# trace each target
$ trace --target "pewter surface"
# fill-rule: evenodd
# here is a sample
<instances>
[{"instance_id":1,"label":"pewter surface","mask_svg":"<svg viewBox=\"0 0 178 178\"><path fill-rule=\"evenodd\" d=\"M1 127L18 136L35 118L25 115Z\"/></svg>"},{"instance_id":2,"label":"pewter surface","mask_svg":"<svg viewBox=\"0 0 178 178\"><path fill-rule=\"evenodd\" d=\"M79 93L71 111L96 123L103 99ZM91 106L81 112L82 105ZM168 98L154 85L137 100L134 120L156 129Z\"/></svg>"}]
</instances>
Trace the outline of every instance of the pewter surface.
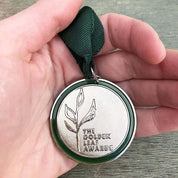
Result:
<instances>
[{"instance_id":1,"label":"pewter surface","mask_svg":"<svg viewBox=\"0 0 178 178\"><path fill-rule=\"evenodd\" d=\"M90 84L77 88L67 95L61 104L58 111L57 120L58 130L61 138L67 147L76 153L80 155L85 157L89 157L93 158L105 156L111 153L117 149L121 145L125 139L127 135L130 123L129 120L129 116L127 108L125 104L118 94L111 90L103 86L93 85Z\"/></svg>"}]
</instances>

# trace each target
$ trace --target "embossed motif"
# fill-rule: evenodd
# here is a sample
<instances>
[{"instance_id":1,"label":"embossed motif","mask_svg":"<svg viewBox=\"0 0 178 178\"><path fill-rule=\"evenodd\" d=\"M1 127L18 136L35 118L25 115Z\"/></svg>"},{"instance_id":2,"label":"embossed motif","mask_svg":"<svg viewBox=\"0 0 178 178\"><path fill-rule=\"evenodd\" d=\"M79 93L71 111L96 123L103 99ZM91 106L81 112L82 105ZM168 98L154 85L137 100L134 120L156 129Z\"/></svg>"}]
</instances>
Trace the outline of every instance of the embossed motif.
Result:
<instances>
[{"instance_id":1,"label":"embossed motif","mask_svg":"<svg viewBox=\"0 0 178 178\"><path fill-rule=\"evenodd\" d=\"M66 118L67 118L71 121L72 121L75 126L75 128L74 128L68 124L68 123L65 119L64 121L66 128L70 131L76 134L76 136L77 150L80 152L79 134L79 131L82 125L94 119L96 115L96 102L94 98L92 101L92 103L90 108L86 115L80 120L79 117L79 112L80 108L84 103L85 98L83 88L80 88L79 94L78 95L76 99L76 107L75 111L69 107L67 106L69 105L65 104L65 114Z\"/></svg>"}]
</instances>

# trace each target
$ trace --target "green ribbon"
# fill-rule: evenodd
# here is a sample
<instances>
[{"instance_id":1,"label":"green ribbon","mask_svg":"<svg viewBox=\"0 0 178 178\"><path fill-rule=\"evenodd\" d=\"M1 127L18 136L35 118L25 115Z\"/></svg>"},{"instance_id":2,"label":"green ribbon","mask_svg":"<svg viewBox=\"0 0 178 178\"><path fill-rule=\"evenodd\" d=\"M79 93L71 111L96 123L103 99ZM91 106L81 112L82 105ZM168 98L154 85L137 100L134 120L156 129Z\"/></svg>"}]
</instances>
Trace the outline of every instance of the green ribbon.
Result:
<instances>
[{"instance_id":1,"label":"green ribbon","mask_svg":"<svg viewBox=\"0 0 178 178\"><path fill-rule=\"evenodd\" d=\"M80 67L85 77L86 78L90 78L92 75L91 68L95 69L94 68L94 65L93 56L97 54L101 49L104 43L104 32L103 27L98 17L94 11L89 7L83 7L79 12L75 19L74 20L70 25L70 26L60 33L58 34L62 39L71 52L73 56L76 60Z\"/></svg>"}]
</instances>

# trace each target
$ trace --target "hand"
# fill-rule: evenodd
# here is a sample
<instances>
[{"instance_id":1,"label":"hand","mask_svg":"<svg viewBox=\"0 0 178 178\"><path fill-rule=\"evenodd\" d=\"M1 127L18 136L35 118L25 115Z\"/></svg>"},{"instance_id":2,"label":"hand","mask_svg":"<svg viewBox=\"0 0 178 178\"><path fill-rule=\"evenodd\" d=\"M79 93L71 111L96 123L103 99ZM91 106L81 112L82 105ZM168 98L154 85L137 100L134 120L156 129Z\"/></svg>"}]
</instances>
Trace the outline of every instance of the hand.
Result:
<instances>
[{"instance_id":1,"label":"hand","mask_svg":"<svg viewBox=\"0 0 178 178\"><path fill-rule=\"evenodd\" d=\"M97 55L95 59L97 74L104 78L109 80L115 83L123 89L130 97L137 109L136 110L138 122L136 137L143 137L157 134L165 132L175 131L178 130L178 100L177 96L178 90L178 51L174 50L165 50L165 49L157 34L149 25L142 22L122 15L113 14L109 14L101 17L105 31L105 44L101 52ZM117 48L122 50L109 54L105 54L108 52L116 49ZM143 109L142 106L153 107L149 109ZM156 108L152 106L158 106Z\"/></svg>"},{"instance_id":2,"label":"hand","mask_svg":"<svg viewBox=\"0 0 178 178\"><path fill-rule=\"evenodd\" d=\"M79 75L76 75L75 72L77 65L63 43L58 37L53 38L57 33L69 25L77 14L83 0L40 0L36 4L22 12L0 22L0 136L0 177L7 178L11 177L24 178L55 178L67 171L77 164L63 155L53 142L50 132L49 123L49 116L52 104L58 93L62 91L68 83L78 79ZM74 69L72 66L74 63Z\"/></svg>"},{"instance_id":3,"label":"hand","mask_svg":"<svg viewBox=\"0 0 178 178\"><path fill-rule=\"evenodd\" d=\"M82 78L83 76L77 64L67 48L59 37L55 36L55 34L67 27L72 21L80 7L82 0L53 0L49 1L41 0L23 12L0 22L0 119L0 177L56 177L71 169L77 164L64 156L61 152L55 145L50 134L49 125L49 114L53 103L57 95L70 83ZM178 52L169 50L166 57L165 56L165 50L157 35L151 27L142 22L132 19L128 17L114 14L109 14L101 17L102 22L105 30L105 44L102 50L95 58L97 73L102 77L110 80L116 83L126 91L137 106L152 106L159 105L159 108L146 110L142 109L137 109L138 123L137 136L145 136L178 129L178 121L176 118L178 114L176 108L178 103L175 97L178 89L176 85L176 80L178 77L176 57ZM124 49L111 54L105 54L117 48ZM159 65L152 65L160 62L165 58L166 59Z\"/></svg>"}]
</instances>

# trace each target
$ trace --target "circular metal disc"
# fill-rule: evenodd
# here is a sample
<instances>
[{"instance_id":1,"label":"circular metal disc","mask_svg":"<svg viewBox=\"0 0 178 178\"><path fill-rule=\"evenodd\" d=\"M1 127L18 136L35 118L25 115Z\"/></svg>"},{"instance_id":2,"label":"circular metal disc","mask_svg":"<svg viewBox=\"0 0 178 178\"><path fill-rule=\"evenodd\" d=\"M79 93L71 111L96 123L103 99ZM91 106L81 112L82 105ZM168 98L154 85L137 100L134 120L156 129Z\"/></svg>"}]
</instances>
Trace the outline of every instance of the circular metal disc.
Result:
<instances>
[{"instance_id":1,"label":"circular metal disc","mask_svg":"<svg viewBox=\"0 0 178 178\"><path fill-rule=\"evenodd\" d=\"M71 158L78 162L90 164L96 164L111 161L122 155L129 146L134 136L136 128L136 117L134 108L129 98L121 89L111 82L100 79L98 80L81 80L69 86L59 95L54 104L51 113L51 129L53 137L57 145Z\"/></svg>"}]
</instances>

